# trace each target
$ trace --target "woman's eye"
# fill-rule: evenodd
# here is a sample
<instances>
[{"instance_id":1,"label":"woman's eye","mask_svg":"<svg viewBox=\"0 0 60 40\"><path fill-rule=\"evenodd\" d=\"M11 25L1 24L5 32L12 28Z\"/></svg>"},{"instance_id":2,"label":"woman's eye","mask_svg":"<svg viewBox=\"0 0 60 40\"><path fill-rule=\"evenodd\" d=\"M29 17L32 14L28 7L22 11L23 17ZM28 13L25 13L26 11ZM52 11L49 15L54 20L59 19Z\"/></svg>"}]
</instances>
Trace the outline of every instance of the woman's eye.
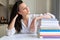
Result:
<instances>
[{"instance_id":1,"label":"woman's eye","mask_svg":"<svg viewBox=\"0 0 60 40\"><path fill-rule=\"evenodd\" d=\"M22 9L25 10L27 8Z\"/></svg>"}]
</instances>

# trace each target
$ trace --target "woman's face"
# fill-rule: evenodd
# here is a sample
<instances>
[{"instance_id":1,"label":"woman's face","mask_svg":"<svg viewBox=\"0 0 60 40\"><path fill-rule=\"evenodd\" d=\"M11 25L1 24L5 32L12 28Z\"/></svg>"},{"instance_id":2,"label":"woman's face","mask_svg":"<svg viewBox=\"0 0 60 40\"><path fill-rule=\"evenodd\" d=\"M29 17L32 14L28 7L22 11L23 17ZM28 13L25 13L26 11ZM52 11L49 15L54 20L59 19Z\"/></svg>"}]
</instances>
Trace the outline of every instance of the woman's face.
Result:
<instances>
[{"instance_id":1,"label":"woman's face","mask_svg":"<svg viewBox=\"0 0 60 40\"><path fill-rule=\"evenodd\" d=\"M23 3L19 5L19 9L18 13L23 16L25 16L30 13L29 8L25 5L27 4Z\"/></svg>"}]
</instances>

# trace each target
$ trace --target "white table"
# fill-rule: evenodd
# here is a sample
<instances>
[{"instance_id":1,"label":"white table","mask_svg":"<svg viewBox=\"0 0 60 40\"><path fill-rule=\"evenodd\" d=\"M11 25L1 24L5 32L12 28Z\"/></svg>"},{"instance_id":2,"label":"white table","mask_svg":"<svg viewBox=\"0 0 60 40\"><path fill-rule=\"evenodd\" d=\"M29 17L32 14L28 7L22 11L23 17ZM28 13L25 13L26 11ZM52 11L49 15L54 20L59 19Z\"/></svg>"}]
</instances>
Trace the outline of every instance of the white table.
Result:
<instances>
[{"instance_id":1,"label":"white table","mask_svg":"<svg viewBox=\"0 0 60 40\"><path fill-rule=\"evenodd\" d=\"M45 38L36 38L38 37L32 34L17 34L15 35L9 36L5 36L1 38L0 39L1 40L57 40L57 39ZM59 38L58 40L60 40Z\"/></svg>"}]
</instances>

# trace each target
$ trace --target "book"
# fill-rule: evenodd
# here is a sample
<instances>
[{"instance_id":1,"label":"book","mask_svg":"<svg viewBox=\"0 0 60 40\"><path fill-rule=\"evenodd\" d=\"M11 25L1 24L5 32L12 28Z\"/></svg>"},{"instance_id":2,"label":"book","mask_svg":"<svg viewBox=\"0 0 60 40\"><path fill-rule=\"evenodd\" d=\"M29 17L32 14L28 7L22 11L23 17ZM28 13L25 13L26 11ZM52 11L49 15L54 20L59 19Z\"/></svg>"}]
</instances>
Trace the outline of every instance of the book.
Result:
<instances>
[{"instance_id":1,"label":"book","mask_svg":"<svg viewBox=\"0 0 60 40\"><path fill-rule=\"evenodd\" d=\"M44 38L60 38L60 30L40 30L39 32L41 37L42 36Z\"/></svg>"}]
</instances>

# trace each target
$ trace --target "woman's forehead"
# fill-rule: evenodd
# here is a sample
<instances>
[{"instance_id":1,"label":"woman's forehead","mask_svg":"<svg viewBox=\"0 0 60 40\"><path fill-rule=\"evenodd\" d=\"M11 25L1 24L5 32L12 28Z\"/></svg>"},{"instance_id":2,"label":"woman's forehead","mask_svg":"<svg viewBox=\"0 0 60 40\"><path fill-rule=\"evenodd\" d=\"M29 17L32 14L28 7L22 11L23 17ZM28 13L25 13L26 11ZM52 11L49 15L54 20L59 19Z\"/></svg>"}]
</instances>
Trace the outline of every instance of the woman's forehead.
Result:
<instances>
[{"instance_id":1,"label":"woman's forehead","mask_svg":"<svg viewBox=\"0 0 60 40\"><path fill-rule=\"evenodd\" d=\"M27 6L25 5L27 4L23 3L19 5L20 10L21 8L25 8Z\"/></svg>"}]
</instances>

